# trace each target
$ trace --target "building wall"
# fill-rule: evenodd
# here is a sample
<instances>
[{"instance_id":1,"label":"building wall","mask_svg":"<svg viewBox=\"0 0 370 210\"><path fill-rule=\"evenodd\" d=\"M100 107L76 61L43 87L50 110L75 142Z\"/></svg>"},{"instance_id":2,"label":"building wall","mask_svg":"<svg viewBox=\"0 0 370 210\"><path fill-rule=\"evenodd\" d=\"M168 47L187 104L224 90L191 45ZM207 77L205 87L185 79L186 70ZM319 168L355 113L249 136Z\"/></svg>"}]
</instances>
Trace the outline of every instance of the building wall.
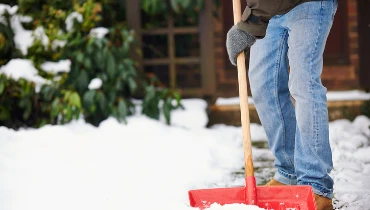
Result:
<instances>
[{"instance_id":1,"label":"building wall","mask_svg":"<svg viewBox=\"0 0 370 210\"><path fill-rule=\"evenodd\" d=\"M343 25L345 34L344 39L345 46L346 62L329 63L324 61L324 67L322 77L323 84L330 90L346 90L359 88L358 75L359 61L357 12L357 0L348 0L340 2L341 9L345 9L340 13L347 16L344 19L346 25ZM224 16L233 16L224 11L230 10L229 5L226 6L222 4L219 12L220 16L214 20L215 57L216 84L216 96L228 97L237 96L238 94L237 73L236 68L230 65L227 56L225 45L225 34L229 27L225 24L230 24ZM332 34L333 38L336 34ZM343 24L339 22L338 24Z\"/></svg>"}]
</instances>

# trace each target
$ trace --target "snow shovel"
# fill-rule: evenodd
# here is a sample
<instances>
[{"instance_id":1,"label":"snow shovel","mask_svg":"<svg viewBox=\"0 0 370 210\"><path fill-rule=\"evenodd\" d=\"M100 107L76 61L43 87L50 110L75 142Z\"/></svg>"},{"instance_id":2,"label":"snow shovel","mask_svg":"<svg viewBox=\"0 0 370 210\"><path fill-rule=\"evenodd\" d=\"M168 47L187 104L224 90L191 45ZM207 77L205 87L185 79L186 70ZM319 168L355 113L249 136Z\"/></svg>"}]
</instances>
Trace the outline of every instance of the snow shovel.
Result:
<instances>
[{"instance_id":1,"label":"snow shovel","mask_svg":"<svg viewBox=\"0 0 370 210\"><path fill-rule=\"evenodd\" d=\"M248 104L247 79L244 53L241 53L237 59L237 63L239 87L240 104L243 139L245 166L245 179L246 187L223 188L193 190L188 191L190 206L202 209L209 208L214 202L221 205L230 204L241 204L254 205L269 210L293 210L316 210L316 206L313 191L311 186L256 186L256 180L254 176L254 169L252 159L252 150L250 132L250 126ZM234 25L241 20L241 9L240 0L233 0Z\"/></svg>"}]
</instances>

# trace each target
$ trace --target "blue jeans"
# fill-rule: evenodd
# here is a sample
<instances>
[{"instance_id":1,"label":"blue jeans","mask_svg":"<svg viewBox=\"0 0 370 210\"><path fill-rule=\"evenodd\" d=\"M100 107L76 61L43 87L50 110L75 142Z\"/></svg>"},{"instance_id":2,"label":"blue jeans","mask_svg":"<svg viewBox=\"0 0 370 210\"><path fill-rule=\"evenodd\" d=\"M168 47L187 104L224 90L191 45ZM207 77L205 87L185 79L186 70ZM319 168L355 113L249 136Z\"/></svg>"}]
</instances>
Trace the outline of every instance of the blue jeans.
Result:
<instances>
[{"instance_id":1,"label":"blue jeans","mask_svg":"<svg viewBox=\"0 0 370 210\"><path fill-rule=\"evenodd\" d=\"M337 0L324 0L303 3L284 15L276 15L269 21L266 37L257 41L251 48L250 55L249 76L251 91L259 117L268 137L269 145L275 157L275 165L277 169L274 179L284 184L299 185L308 185L312 186L314 193L330 198L333 194L333 181L329 174L332 169L332 155L329 141L327 104L326 93L327 89L322 85L320 76L323 68L323 53L328 35L332 25L337 6ZM291 96L295 101L294 105Z\"/></svg>"}]
</instances>

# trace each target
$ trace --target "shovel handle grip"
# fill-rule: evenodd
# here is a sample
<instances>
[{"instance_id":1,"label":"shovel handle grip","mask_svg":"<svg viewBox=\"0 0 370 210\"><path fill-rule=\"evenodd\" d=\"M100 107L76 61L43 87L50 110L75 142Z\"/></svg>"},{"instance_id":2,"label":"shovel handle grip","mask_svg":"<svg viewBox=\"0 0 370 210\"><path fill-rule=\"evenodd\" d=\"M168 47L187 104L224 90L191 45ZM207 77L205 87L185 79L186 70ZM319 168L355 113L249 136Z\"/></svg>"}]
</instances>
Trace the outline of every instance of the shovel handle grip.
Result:
<instances>
[{"instance_id":1,"label":"shovel handle grip","mask_svg":"<svg viewBox=\"0 0 370 210\"><path fill-rule=\"evenodd\" d=\"M250 126L248 98L248 91L246 70L245 59L245 54L246 53L242 52L238 55L237 60L238 79L239 87L240 107L241 115L241 119L243 139L244 155L245 165L245 169L246 177L250 176L254 176L254 171L252 157L252 148L251 141ZM241 0L233 0L233 6L234 24L237 24L241 19Z\"/></svg>"}]
</instances>

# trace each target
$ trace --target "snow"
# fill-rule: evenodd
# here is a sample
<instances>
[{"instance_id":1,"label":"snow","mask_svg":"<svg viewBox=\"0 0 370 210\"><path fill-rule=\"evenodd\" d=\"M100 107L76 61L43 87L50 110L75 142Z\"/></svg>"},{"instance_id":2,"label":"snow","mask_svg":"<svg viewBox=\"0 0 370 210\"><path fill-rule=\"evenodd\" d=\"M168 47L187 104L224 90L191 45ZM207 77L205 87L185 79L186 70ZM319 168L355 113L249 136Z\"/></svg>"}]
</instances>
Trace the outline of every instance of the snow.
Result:
<instances>
[{"instance_id":1,"label":"snow","mask_svg":"<svg viewBox=\"0 0 370 210\"><path fill-rule=\"evenodd\" d=\"M68 72L70 71L71 61L67 59L68 60L61 60L57 62L52 62L48 61L41 64L41 69L47 72L49 72L55 74L59 73L60 72Z\"/></svg>"},{"instance_id":2,"label":"snow","mask_svg":"<svg viewBox=\"0 0 370 210\"><path fill-rule=\"evenodd\" d=\"M251 205L235 204L227 204L223 206L222 206L218 204L214 204L210 206L212 207L205 209L208 210L261 210L263 209L256 206Z\"/></svg>"},{"instance_id":3,"label":"snow","mask_svg":"<svg viewBox=\"0 0 370 210\"><path fill-rule=\"evenodd\" d=\"M5 65L1 67L0 68L0 74L4 74L11 78L15 80L22 78L26 79L26 80L34 82L36 86L36 91L39 91L42 85L47 83L49 82L42 77L38 75L38 73L37 69L33 66L32 61L25 59L12 59Z\"/></svg>"},{"instance_id":4,"label":"snow","mask_svg":"<svg viewBox=\"0 0 370 210\"><path fill-rule=\"evenodd\" d=\"M224 187L243 184L243 177L234 176L234 172L240 171L243 164L243 156L241 128L221 124L207 128L207 103L200 99L188 99L181 101L185 109L172 112L172 126L166 125L163 115L159 122L138 114L128 118L128 124L123 124L110 117L97 127L93 127L82 120L74 121L66 125L47 125L39 129L21 129L17 131L0 126L0 210L60 210L101 209L110 210L127 209L194 210L198 209L189 207L187 193L189 189ZM358 116L353 122L346 120L338 120L330 123L330 142L333 152L334 169L331 173L335 183L334 190L334 206L346 210L358 210L369 209L370 191L370 119L365 116ZM30 17L17 15L18 6L0 5L0 21L4 22L2 16L6 10L12 15L11 26L15 34L15 43L24 55L35 39L40 39L44 45L50 44L42 26L33 31L25 30L20 23L32 21ZM23 78L36 83L36 91L48 81L40 76L30 60L22 59L14 59L0 67L0 73L16 79ZM370 100L370 94L359 90L327 92L328 101L349 100ZM253 157L256 166L272 164L274 157L267 148L253 148ZM57 62L46 62L41 65L42 69L50 73L69 72L71 63L68 59ZM257 210L259 207L236 204L221 206L215 203L208 210ZM252 142L267 142L267 137L261 125L251 124ZM80 13L73 12L65 20L67 31L73 31L74 19L81 23L83 18ZM239 105L239 98L217 98L216 105ZM90 33L92 37L101 38L108 32L106 28L95 28ZM99 89L103 83L100 78L94 78L89 85L89 89ZM67 44L62 40L54 40L51 46L54 50ZM257 180L265 179L268 174L263 171L256 175ZM253 98L249 97L249 104L253 104Z\"/></svg>"},{"instance_id":5,"label":"snow","mask_svg":"<svg viewBox=\"0 0 370 210\"><path fill-rule=\"evenodd\" d=\"M52 49L55 50L59 47L62 48L66 45L67 42L63 40L53 40L52 45Z\"/></svg>"},{"instance_id":6,"label":"snow","mask_svg":"<svg viewBox=\"0 0 370 210\"><path fill-rule=\"evenodd\" d=\"M26 30L22 26L21 22L27 21L27 17L23 16L16 15L17 9L18 11L18 6L16 6L10 7L9 5L1 4L0 5L0 21L4 23L3 17L2 17L6 10L7 11L12 15L12 17L10 21L11 26L15 35L14 38L17 48L19 48L24 55L28 54L27 53L27 50L32 44L34 40L32 36L32 31ZM40 36L40 30L38 35Z\"/></svg>"},{"instance_id":7,"label":"snow","mask_svg":"<svg viewBox=\"0 0 370 210\"><path fill-rule=\"evenodd\" d=\"M330 91L327 93L327 97L328 101L336 101L353 100L370 100L370 93L367 93L363 91L357 90L352 90L348 91Z\"/></svg>"},{"instance_id":8,"label":"snow","mask_svg":"<svg viewBox=\"0 0 370 210\"><path fill-rule=\"evenodd\" d=\"M10 15L14 15L17 11L18 10L18 6L11 6L4 4L0 4L0 16L3 16L5 13L6 10Z\"/></svg>"},{"instance_id":9,"label":"snow","mask_svg":"<svg viewBox=\"0 0 370 210\"><path fill-rule=\"evenodd\" d=\"M101 209L110 210L127 209L194 210L198 209L189 207L187 193L189 189L211 188L241 185L243 177L235 177L232 173L240 170L243 165L243 153L240 127L221 125L216 125L209 128L204 127L208 121L206 117L206 102L200 99L184 99L185 110L178 110L172 114L174 125L169 126L161 121L156 121L141 115L129 117L127 125L110 118L104 121L97 127L93 127L82 120L74 121L66 125L47 125L39 129L23 129L16 131L0 126L0 210L46 210L51 209L58 210ZM331 175L335 181L334 196L335 207L347 210L368 209L368 201L370 197L370 161L369 157L370 119L364 116L359 116L352 122L345 120L338 120L330 123L330 141L333 151L334 170ZM253 148L254 161L273 161L272 153L266 148ZM222 206L215 204L209 210L251 210L259 208L238 204ZM266 141L266 135L259 124L251 124L252 141ZM257 180L266 174L256 174Z\"/></svg>"},{"instance_id":10,"label":"snow","mask_svg":"<svg viewBox=\"0 0 370 210\"><path fill-rule=\"evenodd\" d=\"M102 80L99 78L95 78L91 80L88 86L89 89L91 90L95 89L99 89L102 85Z\"/></svg>"},{"instance_id":11,"label":"snow","mask_svg":"<svg viewBox=\"0 0 370 210\"><path fill-rule=\"evenodd\" d=\"M12 16L10 22L12 28L15 35L14 36L14 40L18 49L20 49L23 55L27 55L28 51L28 49L33 43L35 39L41 40L42 44L46 47L49 43L49 39L45 33L44 29L40 26L38 27L33 31L24 29L21 23L24 22L28 22L32 21L32 18L27 16L21 16L16 14L17 10L18 10L18 6L15 6L11 7L8 5L0 4L0 22L4 22L2 15L5 13L5 10L9 12Z\"/></svg>"},{"instance_id":12,"label":"snow","mask_svg":"<svg viewBox=\"0 0 370 210\"><path fill-rule=\"evenodd\" d=\"M97 27L99 28L94 28L90 30L90 35L93 37L100 39L104 37L109 31L107 28L101 27Z\"/></svg>"},{"instance_id":13,"label":"snow","mask_svg":"<svg viewBox=\"0 0 370 210\"><path fill-rule=\"evenodd\" d=\"M33 32L33 38L39 40L41 40L42 43L46 48L49 43L49 39L47 35L46 35L43 27L40 26L36 28Z\"/></svg>"},{"instance_id":14,"label":"snow","mask_svg":"<svg viewBox=\"0 0 370 210\"><path fill-rule=\"evenodd\" d=\"M203 100L199 99L188 99L181 102L184 107L184 110L181 109L175 110L171 113L171 121L172 125L189 129L202 129L207 125L208 121L208 116L206 112L204 111L207 107L207 103ZM194 120L194 116L197 116L197 120ZM162 116L162 122L165 122L164 118Z\"/></svg>"},{"instance_id":15,"label":"snow","mask_svg":"<svg viewBox=\"0 0 370 210\"><path fill-rule=\"evenodd\" d=\"M218 105L238 105L240 104L240 100L239 97L235 97L227 98L219 97L218 99L217 97L215 104ZM254 104L254 102L252 97L248 97L248 104Z\"/></svg>"},{"instance_id":16,"label":"snow","mask_svg":"<svg viewBox=\"0 0 370 210\"><path fill-rule=\"evenodd\" d=\"M81 14L77 12L72 12L72 13L68 15L65 21L66 26L66 30L69 32L71 32L73 29L74 24L74 20L77 20L80 24L83 20L83 18L82 14Z\"/></svg>"},{"instance_id":17,"label":"snow","mask_svg":"<svg viewBox=\"0 0 370 210\"><path fill-rule=\"evenodd\" d=\"M347 91L328 91L327 94L327 100L330 101L338 101L357 100L370 100L370 94L360 90L351 90ZM220 97L216 100L215 104L218 105L239 105L240 101L239 97L224 98ZM252 97L248 97L248 103L250 104L254 104L253 99Z\"/></svg>"}]
</instances>

